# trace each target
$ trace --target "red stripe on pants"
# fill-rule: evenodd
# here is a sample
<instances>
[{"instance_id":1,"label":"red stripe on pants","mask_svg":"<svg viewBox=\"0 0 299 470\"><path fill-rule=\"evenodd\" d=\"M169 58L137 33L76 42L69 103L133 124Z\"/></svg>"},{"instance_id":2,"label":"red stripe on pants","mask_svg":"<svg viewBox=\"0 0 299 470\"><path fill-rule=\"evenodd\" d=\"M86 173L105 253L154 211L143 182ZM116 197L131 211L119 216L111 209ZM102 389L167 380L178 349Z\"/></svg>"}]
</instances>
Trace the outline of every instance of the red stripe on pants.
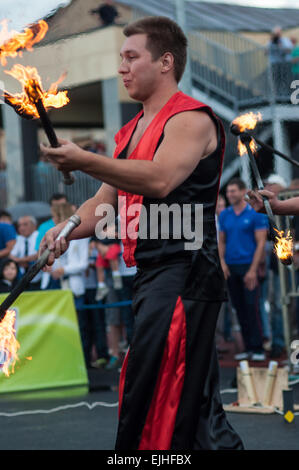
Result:
<instances>
[{"instance_id":1,"label":"red stripe on pants","mask_svg":"<svg viewBox=\"0 0 299 470\"><path fill-rule=\"evenodd\" d=\"M143 430L139 446L139 450L166 450L170 449L171 442L175 424L176 416L179 404L185 376L186 331L186 323L184 307L181 298L179 297L176 304L166 342L158 377L153 397Z\"/></svg>"},{"instance_id":2,"label":"red stripe on pants","mask_svg":"<svg viewBox=\"0 0 299 470\"><path fill-rule=\"evenodd\" d=\"M120 416L121 408L125 382L126 373L128 361L129 350L129 348L125 357L124 361L122 365L119 382L119 405L118 414L120 418Z\"/></svg>"}]
</instances>

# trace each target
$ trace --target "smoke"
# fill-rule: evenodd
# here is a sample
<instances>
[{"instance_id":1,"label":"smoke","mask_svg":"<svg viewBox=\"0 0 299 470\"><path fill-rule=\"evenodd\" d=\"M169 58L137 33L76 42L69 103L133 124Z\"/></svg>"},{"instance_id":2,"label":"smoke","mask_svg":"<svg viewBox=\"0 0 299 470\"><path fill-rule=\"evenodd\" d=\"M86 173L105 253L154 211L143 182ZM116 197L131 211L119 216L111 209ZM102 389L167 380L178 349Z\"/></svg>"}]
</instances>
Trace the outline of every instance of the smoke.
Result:
<instances>
[{"instance_id":1,"label":"smoke","mask_svg":"<svg viewBox=\"0 0 299 470\"><path fill-rule=\"evenodd\" d=\"M43 0L41 3L40 0L1 0L1 19L9 19L9 29L22 30L25 26L38 20L39 19L49 15L53 11L54 11L60 7L69 4L71 0Z\"/></svg>"}]
</instances>

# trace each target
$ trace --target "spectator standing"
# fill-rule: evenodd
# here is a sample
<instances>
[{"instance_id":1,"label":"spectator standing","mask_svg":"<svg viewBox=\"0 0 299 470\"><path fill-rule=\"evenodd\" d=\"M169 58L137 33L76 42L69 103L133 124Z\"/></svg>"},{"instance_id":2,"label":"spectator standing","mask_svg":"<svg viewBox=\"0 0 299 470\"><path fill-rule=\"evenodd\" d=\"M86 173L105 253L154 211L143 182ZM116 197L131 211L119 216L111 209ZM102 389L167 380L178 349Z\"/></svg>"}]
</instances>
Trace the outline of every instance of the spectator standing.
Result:
<instances>
[{"instance_id":1,"label":"spectator standing","mask_svg":"<svg viewBox=\"0 0 299 470\"><path fill-rule=\"evenodd\" d=\"M290 85L289 80L291 72L290 68L291 60L291 52L293 48L293 44L289 38L283 36L281 28L277 25L272 31L271 37L269 43L268 41L267 50L269 57L270 67L271 65L273 79L275 90L276 95L280 96L283 95L288 95L290 90L289 87Z\"/></svg>"},{"instance_id":2,"label":"spectator standing","mask_svg":"<svg viewBox=\"0 0 299 470\"><path fill-rule=\"evenodd\" d=\"M116 241L107 238L97 242L97 246L98 254L96 261L96 265L98 284L96 295L96 301L100 301L105 298L109 291L109 289L105 281L105 269L111 269L112 276L113 282L113 288L117 290L122 288L122 280L121 275L119 269L119 257L121 250L119 243L116 243Z\"/></svg>"},{"instance_id":3,"label":"spectator standing","mask_svg":"<svg viewBox=\"0 0 299 470\"><path fill-rule=\"evenodd\" d=\"M0 222L0 260L9 257L10 253L14 246L16 241L16 231L13 225L10 224L6 222Z\"/></svg>"},{"instance_id":4,"label":"spectator standing","mask_svg":"<svg viewBox=\"0 0 299 470\"><path fill-rule=\"evenodd\" d=\"M18 274L18 266L16 262L8 258L2 261L0 268L0 293L6 293L11 292L12 288L13 289L17 282Z\"/></svg>"},{"instance_id":5,"label":"spectator standing","mask_svg":"<svg viewBox=\"0 0 299 470\"><path fill-rule=\"evenodd\" d=\"M294 79L299 79L299 47L298 43L297 38L293 37L295 38L290 39L292 40L293 48L291 54L292 69L292 73L294 77Z\"/></svg>"},{"instance_id":6,"label":"spectator standing","mask_svg":"<svg viewBox=\"0 0 299 470\"><path fill-rule=\"evenodd\" d=\"M109 358L107 343L105 315L105 310L101 308L102 309L88 309L85 313L86 317L85 320L87 324L86 329L88 347L86 345L87 353L87 362L91 364L92 367L101 368L105 366L108 362ZM84 303L88 305L96 303L95 297L97 288L97 284L96 261L98 254L96 247L96 240L91 240L89 244L89 254L88 267L85 273L84 280L85 278L85 298ZM94 362L91 362L92 350L93 345L96 348L97 358Z\"/></svg>"},{"instance_id":7,"label":"spectator standing","mask_svg":"<svg viewBox=\"0 0 299 470\"><path fill-rule=\"evenodd\" d=\"M36 219L32 216L24 216L19 218L17 225L18 233L16 243L11 251L10 258L14 260L18 264L20 273L22 276L34 262L37 258L36 243L36 239L38 235L37 227L37 223ZM30 283L27 289L31 291L40 289L42 273L40 271L33 279Z\"/></svg>"},{"instance_id":8,"label":"spectator standing","mask_svg":"<svg viewBox=\"0 0 299 470\"><path fill-rule=\"evenodd\" d=\"M226 193L230 206L219 214L220 231L219 236L219 252L222 268L227 281L231 300L237 314L241 329L245 348L245 352L235 356L235 360L249 359L263 361L265 357L262 344L262 336L259 318L258 304L259 298L257 270L264 251L268 227L268 221L265 215L256 213L244 199L246 192L246 184L241 180L236 178L229 182Z\"/></svg>"},{"instance_id":9,"label":"spectator standing","mask_svg":"<svg viewBox=\"0 0 299 470\"><path fill-rule=\"evenodd\" d=\"M88 326L86 319L86 313L83 307L84 303L85 289L85 279L84 281L85 272L88 266L88 250L89 238L77 240L70 241L69 248L65 254L55 261L52 267L51 276L54 280L59 281L61 289L69 289L73 292L75 306L77 313L80 333L86 366L89 367L89 349ZM70 217L73 213L72 206L68 203L58 206L53 211L55 219L58 224Z\"/></svg>"},{"instance_id":10,"label":"spectator standing","mask_svg":"<svg viewBox=\"0 0 299 470\"><path fill-rule=\"evenodd\" d=\"M49 203L50 204L51 212L52 217L40 225L38 229L38 235L36 241L36 249L38 252L40 243L46 232L55 226L55 223L53 217L53 212L57 206L65 204L68 202L67 196L65 194L59 193L54 193L51 197Z\"/></svg>"},{"instance_id":11,"label":"spectator standing","mask_svg":"<svg viewBox=\"0 0 299 470\"><path fill-rule=\"evenodd\" d=\"M12 223L13 223L11 214L8 211L4 210L0 210L0 223L6 223L12 225Z\"/></svg>"},{"instance_id":12,"label":"spectator standing","mask_svg":"<svg viewBox=\"0 0 299 470\"><path fill-rule=\"evenodd\" d=\"M38 228L38 235L37 235L35 248L37 252L38 252L41 241L47 231L51 228L55 226L61 215L55 210L69 202L66 195L61 193L54 193L51 197L49 202L51 210L52 217L41 224ZM42 275L41 285L41 289L56 289L60 287L60 283L55 281L47 272L43 272Z\"/></svg>"},{"instance_id":13,"label":"spectator standing","mask_svg":"<svg viewBox=\"0 0 299 470\"><path fill-rule=\"evenodd\" d=\"M109 26L115 24L115 21L118 16L118 12L113 0L106 0L106 1L102 3L102 5L95 9L91 10L92 15L93 14L98 14L100 19L103 26Z\"/></svg>"}]
</instances>

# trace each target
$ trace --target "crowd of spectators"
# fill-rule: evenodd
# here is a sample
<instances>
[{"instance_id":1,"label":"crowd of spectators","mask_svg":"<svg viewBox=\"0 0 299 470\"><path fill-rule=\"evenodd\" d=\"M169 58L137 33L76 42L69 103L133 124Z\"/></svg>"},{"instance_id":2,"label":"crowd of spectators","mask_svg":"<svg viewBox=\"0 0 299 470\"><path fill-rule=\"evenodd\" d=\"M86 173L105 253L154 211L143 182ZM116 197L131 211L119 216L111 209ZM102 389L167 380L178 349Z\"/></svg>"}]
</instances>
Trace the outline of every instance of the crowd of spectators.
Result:
<instances>
[{"instance_id":1,"label":"crowd of spectators","mask_svg":"<svg viewBox=\"0 0 299 470\"><path fill-rule=\"evenodd\" d=\"M86 366L90 367L111 369L120 367L124 354L131 341L134 321L130 303L125 302L123 307L101 308L85 308L85 306L99 304L116 304L122 301L131 301L133 280L135 273L135 268L127 269L121 257L123 246L117 238L108 242L104 239L100 241L96 237L71 241L65 254L55 261L52 267L37 274L28 287L27 291L33 291L59 289L70 289L73 294ZM9 213L4 210L0 212L0 293L7 293L11 291L19 279L37 259L40 243L43 237L48 230L71 216L77 208L69 202L66 195L58 193L52 195L50 200L51 218L38 225L37 220L30 215L23 215L14 224Z\"/></svg>"},{"instance_id":2,"label":"crowd of spectators","mask_svg":"<svg viewBox=\"0 0 299 470\"><path fill-rule=\"evenodd\" d=\"M244 182L236 177L227 184L225 196L220 194L216 212L218 235L219 252L222 268L227 282L229 302L224 305L222 309L220 331L225 341L234 341L233 326L234 322L241 331L244 349L235 355L236 360L250 359L256 361L264 361L267 356L274 359L282 357L286 350L284 335L281 293L278 260L274 250L274 244L267 216L263 214L257 214L244 198L248 190ZM289 187L280 175L272 174L264 182L265 188L277 195L283 191L299 189L298 180L293 180ZM297 299L293 306L295 320L293 325L296 330L296 335L299 335L299 303ZM299 238L299 233L294 218L293 223L292 235L295 241L294 246ZM298 254L295 247L294 262L298 280Z\"/></svg>"},{"instance_id":3,"label":"crowd of spectators","mask_svg":"<svg viewBox=\"0 0 299 470\"><path fill-rule=\"evenodd\" d=\"M236 360L249 359L257 361L264 361L267 353L272 358L280 358L285 350L278 262L273 250L273 243L266 214L257 214L244 198L247 191L246 184L237 177L228 183L225 195L219 195L216 211L216 219L220 259L228 289L228 302L224 303L221 316L221 334L226 342L235 341L233 330L235 322L241 332L244 346L244 350L235 355ZM133 285L136 268L127 268L122 257L123 246L113 226L114 238L92 238L71 241L67 252L56 260L51 269L39 273L29 285L28 290L70 289L73 293L85 360L87 367L114 369L121 365L125 350L130 344L133 332L134 320L131 305L125 302L121 307L114 304L132 299ZM73 214L77 208L68 201L66 194L56 193L50 198L51 218L38 225L37 220L30 215L22 215L14 225L10 215L7 211L0 211L0 293L10 292L18 280L37 259L40 242L47 231ZM294 180L289 188L281 176L273 174L264 182L265 188L277 194L287 189L299 189L298 180ZM86 308L98 304L113 305L108 308ZM297 326L299 335L299 302L297 302ZM299 264L295 253L295 262L299 278ZM299 240L299 232L294 237Z\"/></svg>"}]
</instances>

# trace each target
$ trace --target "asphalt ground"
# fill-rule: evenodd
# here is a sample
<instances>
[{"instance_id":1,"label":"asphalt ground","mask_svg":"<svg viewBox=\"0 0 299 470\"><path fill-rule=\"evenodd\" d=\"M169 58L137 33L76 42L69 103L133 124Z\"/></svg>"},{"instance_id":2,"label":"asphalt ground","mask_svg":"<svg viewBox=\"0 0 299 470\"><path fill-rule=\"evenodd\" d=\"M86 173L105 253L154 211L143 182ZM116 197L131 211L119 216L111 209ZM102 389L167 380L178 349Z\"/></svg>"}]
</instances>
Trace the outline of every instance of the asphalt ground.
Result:
<instances>
[{"instance_id":1,"label":"asphalt ground","mask_svg":"<svg viewBox=\"0 0 299 470\"><path fill-rule=\"evenodd\" d=\"M43 400L0 401L0 450L67 450L71 451L86 450L113 450L117 426L117 418L118 409L116 405L118 400L117 386L119 371L89 370L90 390L88 395L79 398ZM299 450L299 416L296 416L292 423L288 424L280 414L262 415L229 412L227 416L229 421L242 438L246 450ZM221 367L221 390L231 389L234 381L236 372L235 368ZM222 393L223 403L229 404L237 399L237 393ZM293 386L295 403L299 403L299 384ZM97 405L91 410L84 405L80 406L75 406L83 402ZM18 413L20 412L30 413L16 416L2 416L3 413ZM41 413L37 410L53 411L49 413Z\"/></svg>"}]
</instances>

